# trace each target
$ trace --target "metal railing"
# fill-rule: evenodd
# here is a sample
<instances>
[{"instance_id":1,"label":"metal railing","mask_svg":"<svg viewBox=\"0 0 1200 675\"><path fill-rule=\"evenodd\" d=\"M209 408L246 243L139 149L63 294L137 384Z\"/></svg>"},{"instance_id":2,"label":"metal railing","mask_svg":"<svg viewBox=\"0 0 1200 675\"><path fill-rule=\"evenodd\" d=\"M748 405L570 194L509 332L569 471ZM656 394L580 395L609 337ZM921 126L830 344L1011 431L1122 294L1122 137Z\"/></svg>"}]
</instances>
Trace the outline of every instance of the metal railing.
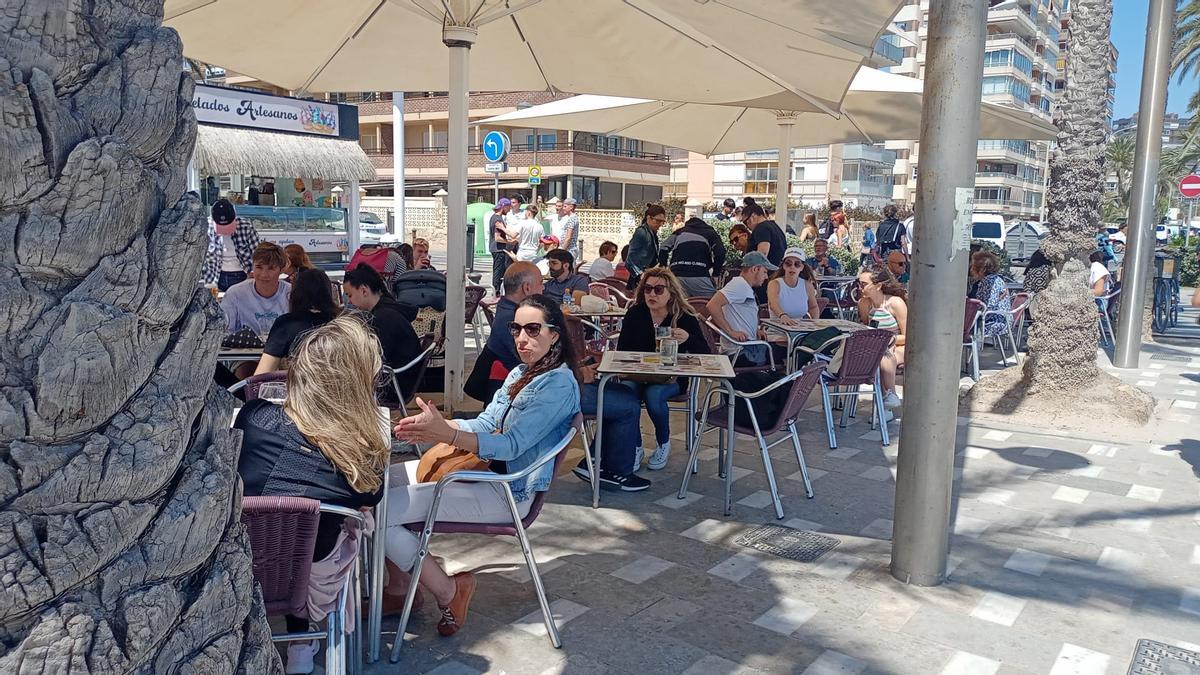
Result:
<instances>
[{"instance_id":1,"label":"metal railing","mask_svg":"<svg viewBox=\"0 0 1200 675\"><path fill-rule=\"evenodd\" d=\"M610 156L661 161L666 161L670 159L668 155L661 153L654 153L639 151L631 151L624 148L615 149L580 143L542 143L537 146L537 151L542 152L567 151L585 152ZM448 154L448 146L423 146L405 148L405 155L431 155ZM379 148L363 148L365 154L373 156L387 156L393 154L392 147L385 147ZM532 144L514 144L510 152L533 152L534 148ZM480 146L468 146L468 154L479 154L483 151Z\"/></svg>"}]
</instances>

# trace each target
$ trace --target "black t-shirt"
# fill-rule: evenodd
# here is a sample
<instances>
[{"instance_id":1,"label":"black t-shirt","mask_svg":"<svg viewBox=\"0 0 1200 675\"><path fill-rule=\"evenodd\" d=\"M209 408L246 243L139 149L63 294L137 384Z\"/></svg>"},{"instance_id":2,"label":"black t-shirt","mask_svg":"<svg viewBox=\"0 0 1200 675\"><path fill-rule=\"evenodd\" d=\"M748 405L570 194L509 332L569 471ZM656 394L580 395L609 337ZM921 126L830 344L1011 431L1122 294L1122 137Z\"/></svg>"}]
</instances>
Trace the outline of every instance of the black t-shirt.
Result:
<instances>
[{"instance_id":1,"label":"black t-shirt","mask_svg":"<svg viewBox=\"0 0 1200 675\"><path fill-rule=\"evenodd\" d=\"M503 228L504 224L504 217L498 213L493 213L489 220L488 229L488 234L489 252L495 253L504 251L507 246L503 243L498 243L496 239L498 231L498 228ZM501 229L499 233L503 236L505 231Z\"/></svg>"},{"instance_id":2,"label":"black t-shirt","mask_svg":"<svg viewBox=\"0 0 1200 675\"><path fill-rule=\"evenodd\" d=\"M618 340L618 350L625 351L656 352L657 348L654 320L648 307L640 302L629 306L622 324L622 330ZM692 314L682 313L675 325L689 334L689 338L678 346L678 352L686 354L708 354L712 352L699 321ZM679 377L678 382L682 391L687 391L690 379ZM671 327L671 318L669 314L660 326Z\"/></svg>"},{"instance_id":3,"label":"black t-shirt","mask_svg":"<svg viewBox=\"0 0 1200 675\"><path fill-rule=\"evenodd\" d=\"M328 504L355 509L373 506L382 498L382 487L374 493L358 493L318 448L301 433L280 406L263 399L249 401L241 410L233 427L243 431L242 445L237 470L243 481L245 496L291 496L312 498ZM321 560L332 550L341 528L342 516L322 514L319 525L314 560Z\"/></svg>"},{"instance_id":4,"label":"black t-shirt","mask_svg":"<svg viewBox=\"0 0 1200 675\"><path fill-rule=\"evenodd\" d=\"M299 338L308 331L322 325L333 319L310 311L289 312L276 319L271 328L264 347L264 353L278 358L288 357Z\"/></svg>"},{"instance_id":5,"label":"black t-shirt","mask_svg":"<svg viewBox=\"0 0 1200 675\"><path fill-rule=\"evenodd\" d=\"M901 239L907 236L907 229L904 224L897 220L884 220L877 228L876 236L878 248L880 256L886 258L887 254L894 250L901 250Z\"/></svg>"},{"instance_id":6,"label":"black t-shirt","mask_svg":"<svg viewBox=\"0 0 1200 675\"><path fill-rule=\"evenodd\" d=\"M405 313L405 306L388 296L383 296L371 311L371 324L382 346L384 364L393 368L402 366L413 360L420 352L420 341ZM415 383L415 371L411 370L400 376L400 385L405 394L410 393Z\"/></svg>"},{"instance_id":7,"label":"black t-shirt","mask_svg":"<svg viewBox=\"0 0 1200 675\"><path fill-rule=\"evenodd\" d=\"M749 246L751 251L757 250L759 244L765 242L770 243L770 250L767 255L768 261L777 266L781 263L787 247L786 237L776 222L771 220L767 220L758 224L752 231Z\"/></svg>"}]
</instances>

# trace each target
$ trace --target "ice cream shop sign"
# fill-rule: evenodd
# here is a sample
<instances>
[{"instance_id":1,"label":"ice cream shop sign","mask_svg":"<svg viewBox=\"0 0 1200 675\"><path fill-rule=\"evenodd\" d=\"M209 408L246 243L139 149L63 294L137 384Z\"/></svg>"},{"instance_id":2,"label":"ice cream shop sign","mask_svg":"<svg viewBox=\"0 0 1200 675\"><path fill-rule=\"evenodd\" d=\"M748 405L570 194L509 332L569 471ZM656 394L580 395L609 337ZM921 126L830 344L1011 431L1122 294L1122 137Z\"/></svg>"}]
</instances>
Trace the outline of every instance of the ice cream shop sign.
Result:
<instances>
[{"instance_id":1,"label":"ice cream shop sign","mask_svg":"<svg viewBox=\"0 0 1200 675\"><path fill-rule=\"evenodd\" d=\"M339 137L339 107L335 104L259 94L241 90L203 85L196 85L192 103L197 121L203 123Z\"/></svg>"}]
</instances>

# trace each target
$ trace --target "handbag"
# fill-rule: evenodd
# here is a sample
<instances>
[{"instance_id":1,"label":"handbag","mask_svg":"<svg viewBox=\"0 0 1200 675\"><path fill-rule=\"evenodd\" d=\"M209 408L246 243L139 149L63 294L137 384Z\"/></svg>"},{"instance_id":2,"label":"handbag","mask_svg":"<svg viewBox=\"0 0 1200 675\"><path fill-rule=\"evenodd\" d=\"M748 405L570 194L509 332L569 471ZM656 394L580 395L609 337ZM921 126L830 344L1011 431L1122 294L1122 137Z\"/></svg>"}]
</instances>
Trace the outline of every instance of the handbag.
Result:
<instances>
[{"instance_id":1,"label":"handbag","mask_svg":"<svg viewBox=\"0 0 1200 675\"><path fill-rule=\"evenodd\" d=\"M264 343L255 332L253 329L246 327L226 336L222 342L222 347L229 349L259 349L264 347Z\"/></svg>"},{"instance_id":2,"label":"handbag","mask_svg":"<svg viewBox=\"0 0 1200 675\"><path fill-rule=\"evenodd\" d=\"M450 473L458 471L484 471L489 469L489 462L480 458L475 454L446 443L438 443L425 452L421 457L418 464L416 475L417 481L422 483L436 482Z\"/></svg>"}]
</instances>

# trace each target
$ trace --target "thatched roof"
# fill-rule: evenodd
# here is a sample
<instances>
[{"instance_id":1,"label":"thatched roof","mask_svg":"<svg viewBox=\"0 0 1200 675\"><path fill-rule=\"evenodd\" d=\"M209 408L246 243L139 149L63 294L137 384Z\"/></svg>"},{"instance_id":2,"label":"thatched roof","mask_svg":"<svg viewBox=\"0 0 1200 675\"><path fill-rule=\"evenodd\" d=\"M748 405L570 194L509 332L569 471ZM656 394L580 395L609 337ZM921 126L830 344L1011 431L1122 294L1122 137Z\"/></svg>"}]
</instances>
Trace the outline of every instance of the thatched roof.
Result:
<instances>
[{"instance_id":1,"label":"thatched roof","mask_svg":"<svg viewBox=\"0 0 1200 675\"><path fill-rule=\"evenodd\" d=\"M374 166L356 141L330 138L199 124L194 154L195 161L201 172L212 175L231 174L288 177L320 177L333 180L342 179L374 180L376 176Z\"/></svg>"}]
</instances>

